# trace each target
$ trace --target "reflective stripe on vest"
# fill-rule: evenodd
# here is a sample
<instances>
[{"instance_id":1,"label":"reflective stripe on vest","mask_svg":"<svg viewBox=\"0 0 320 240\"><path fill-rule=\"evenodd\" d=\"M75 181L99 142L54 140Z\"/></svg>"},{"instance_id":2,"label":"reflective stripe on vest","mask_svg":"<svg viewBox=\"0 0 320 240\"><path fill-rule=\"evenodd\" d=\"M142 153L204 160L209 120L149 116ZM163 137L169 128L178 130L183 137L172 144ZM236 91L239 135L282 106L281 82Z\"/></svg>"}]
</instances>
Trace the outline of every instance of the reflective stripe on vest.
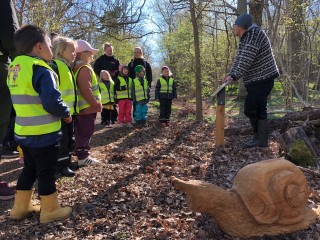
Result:
<instances>
[{"instance_id":1,"label":"reflective stripe on vest","mask_svg":"<svg viewBox=\"0 0 320 240\"><path fill-rule=\"evenodd\" d=\"M101 100L101 96L99 90L99 88L96 76L93 70L90 65L83 65L77 70L75 74L75 78L77 79L79 73L82 68L86 66L91 72L91 77L92 75L91 81L92 91L95 98L99 103ZM78 102L79 109L80 111L86 108L90 107L90 105L82 96L78 88L77 92Z\"/></svg>"},{"instance_id":2,"label":"reflective stripe on vest","mask_svg":"<svg viewBox=\"0 0 320 240\"><path fill-rule=\"evenodd\" d=\"M76 85L73 73L69 67L62 61L57 59L53 61L57 64L59 75L59 90L61 94L61 97L64 101L69 107L70 111L70 115L74 115L75 113L79 113L79 109L77 105Z\"/></svg>"},{"instance_id":3,"label":"reflective stripe on vest","mask_svg":"<svg viewBox=\"0 0 320 240\"><path fill-rule=\"evenodd\" d=\"M113 103L114 103L115 99L114 98L114 82L111 82L110 80L110 88L108 89L104 82L99 82L99 85L101 93L101 100L102 104Z\"/></svg>"},{"instance_id":4,"label":"reflective stripe on vest","mask_svg":"<svg viewBox=\"0 0 320 240\"><path fill-rule=\"evenodd\" d=\"M33 135L33 136L46 134L59 131L61 127L61 119L49 113L43 108L41 99L33 87L32 79L33 75L33 68L35 65L44 67L50 70L57 79L57 77L53 70L43 60L27 56L17 56L8 68L8 73L7 84L9 88L14 108L16 112L16 118L14 131L17 135L24 136L28 136Z\"/></svg>"},{"instance_id":5,"label":"reflective stripe on vest","mask_svg":"<svg viewBox=\"0 0 320 240\"><path fill-rule=\"evenodd\" d=\"M128 85L126 81L123 77L118 76L120 77L118 77L120 83L120 87L125 86L126 86L127 90L117 91L116 90L117 99L121 99L132 98L131 88L132 86L132 80L129 76L128 81Z\"/></svg>"},{"instance_id":6,"label":"reflective stripe on vest","mask_svg":"<svg viewBox=\"0 0 320 240\"><path fill-rule=\"evenodd\" d=\"M143 80L143 86L141 83L139 79L137 78L134 79L134 83L135 95L136 101L141 101L147 99L148 99L147 92L148 94L148 83L145 77Z\"/></svg>"},{"instance_id":7,"label":"reflective stripe on vest","mask_svg":"<svg viewBox=\"0 0 320 240\"><path fill-rule=\"evenodd\" d=\"M160 89L160 93L173 93L173 79L171 78L170 77L168 83L164 78L160 77L160 87L161 85Z\"/></svg>"}]
</instances>

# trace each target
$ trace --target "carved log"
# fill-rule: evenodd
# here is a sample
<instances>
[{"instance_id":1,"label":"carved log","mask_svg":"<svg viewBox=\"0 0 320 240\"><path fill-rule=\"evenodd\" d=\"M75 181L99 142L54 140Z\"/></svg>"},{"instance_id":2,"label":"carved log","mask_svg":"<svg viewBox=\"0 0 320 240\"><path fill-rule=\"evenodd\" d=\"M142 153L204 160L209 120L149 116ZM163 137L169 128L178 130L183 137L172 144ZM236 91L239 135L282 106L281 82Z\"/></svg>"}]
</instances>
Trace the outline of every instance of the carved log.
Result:
<instances>
[{"instance_id":1,"label":"carved log","mask_svg":"<svg viewBox=\"0 0 320 240\"><path fill-rule=\"evenodd\" d=\"M319 168L320 164L318 158L319 158L319 154L317 149L315 145L309 138L301 127L293 127L295 128L290 128L290 129L280 136L279 141L280 145L285 152L289 153L293 143L297 141L298 140L303 140L310 150L314 158L315 165Z\"/></svg>"},{"instance_id":2,"label":"carved log","mask_svg":"<svg viewBox=\"0 0 320 240\"><path fill-rule=\"evenodd\" d=\"M184 191L187 195L187 202L189 207L194 211L210 214L218 225L226 232L232 236L243 237L270 235L275 235L292 232L308 228L312 224L316 221L317 215L314 211L307 206L307 201L310 191L306 179L301 170L289 161L282 159L272 159L248 165L239 171L234 180L233 187L229 191L222 189L215 185L201 181L194 180L184 181L174 177L172 179L173 185L178 189Z\"/></svg>"}]
</instances>

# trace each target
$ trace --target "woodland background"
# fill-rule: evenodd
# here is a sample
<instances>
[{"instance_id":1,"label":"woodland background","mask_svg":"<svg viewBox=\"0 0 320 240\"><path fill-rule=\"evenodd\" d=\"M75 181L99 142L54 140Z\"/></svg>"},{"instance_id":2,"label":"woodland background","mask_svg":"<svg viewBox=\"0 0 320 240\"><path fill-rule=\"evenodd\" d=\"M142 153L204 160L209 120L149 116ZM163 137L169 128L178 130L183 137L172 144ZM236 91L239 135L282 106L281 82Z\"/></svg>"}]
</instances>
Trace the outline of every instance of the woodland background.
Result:
<instances>
[{"instance_id":1,"label":"woodland background","mask_svg":"<svg viewBox=\"0 0 320 240\"><path fill-rule=\"evenodd\" d=\"M169 65L178 84L178 99L173 101L173 111L170 128L160 128L158 122L159 102L150 101L147 125L143 128L103 128L98 117L91 145L91 154L102 162L98 165L80 168L74 178L61 178L57 180L60 203L74 207L69 219L44 225L39 223L39 213L19 222L10 220L9 213L14 200L0 202L0 239L113 239L117 240L132 239L164 239L240 240L223 232L209 215L191 212L187 206L185 194L172 188L170 176L201 180L213 183L224 189L231 189L236 173L246 165L270 158L289 157L290 151L285 152L280 140L287 131L298 128L305 134L303 139L313 143L315 153L320 147L320 112L319 107L320 51L320 1L287 0L259 1L245 1L143 0L138 1L130 0L109 1L93 0L28 0L16 0L15 4L20 24L31 23L41 26L48 32L57 32L75 39L84 39L100 50L98 56L103 53L102 44L109 40L115 47L115 55L123 63L128 63L132 57L134 46L142 46L147 60L151 63L155 81L159 76L161 65ZM219 85L219 80L227 73L236 53L238 41L233 35L232 27L237 15L249 11L270 37L277 63L282 74L277 80L268 104L270 123L269 148L257 148L243 149L243 145L251 138L249 122L242 114L245 91L241 84L227 87L225 145L217 147L215 132L215 105L211 95ZM320 217L316 223L304 230L289 234L248 238L252 240L320 240ZM302 167L312 190L308 202L309 206L320 209L319 168L320 164L319 151L316 165ZM0 178L14 185L23 167L17 159L2 159L0 163ZM300 156L302 160L306 159L306 151L302 149ZM39 203L39 196L35 196L34 203ZM300 112L306 106L313 108Z\"/></svg>"},{"instance_id":2,"label":"woodland background","mask_svg":"<svg viewBox=\"0 0 320 240\"><path fill-rule=\"evenodd\" d=\"M233 36L232 27L237 15L247 12L254 16L254 21L264 29L270 38L277 63L282 74L275 86L270 106L271 110L280 111L297 110L307 106L317 106L319 98L320 62L320 0L314 0L250 0L218 0L212 1L198 0L142 0L138 1L130 0L58 0L54 1L44 0L15 0L17 14L20 24L31 23L41 26L48 32L55 32L76 39L84 39L88 41L102 53L102 44L106 41L112 42L115 47L115 56L123 63L128 63L132 57L134 46L141 46L144 50L146 59L152 64L155 78L159 77L159 68L163 65L170 66L179 85L180 96L185 94L188 99L196 102L196 120L203 120L203 108L202 100L210 100L209 96L219 84L219 79L227 74L236 52L238 40ZM241 101L246 94L240 80L239 86L232 87L230 91L236 98L236 103L233 107L237 113L241 113Z\"/></svg>"}]
</instances>

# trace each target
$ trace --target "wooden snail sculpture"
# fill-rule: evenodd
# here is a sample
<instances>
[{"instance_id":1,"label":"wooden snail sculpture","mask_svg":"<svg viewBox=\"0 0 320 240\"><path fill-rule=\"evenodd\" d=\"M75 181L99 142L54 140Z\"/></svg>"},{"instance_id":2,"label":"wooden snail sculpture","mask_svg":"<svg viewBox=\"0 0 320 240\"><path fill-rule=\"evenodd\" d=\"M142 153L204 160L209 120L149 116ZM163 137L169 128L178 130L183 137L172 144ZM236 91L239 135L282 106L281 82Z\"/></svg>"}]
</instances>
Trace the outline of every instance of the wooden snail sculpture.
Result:
<instances>
[{"instance_id":1,"label":"wooden snail sculpture","mask_svg":"<svg viewBox=\"0 0 320 240\"><path fill-rule=\"evenodd\" d=\"M239 171L234 180L234 184L230 190L225 190L215 185L201 181L195 180L184 181L172 176L172 182L174 187L186 193L188 206L194 211L210 214L223 231L233 236L244 237L271 235L293 232L307 228L316 221L317 215L314 211L307 206L307 201L310 191L307 181L301 170L289 161L282 159L271 159L248 165Z\"/></svg>"}]
</instances>

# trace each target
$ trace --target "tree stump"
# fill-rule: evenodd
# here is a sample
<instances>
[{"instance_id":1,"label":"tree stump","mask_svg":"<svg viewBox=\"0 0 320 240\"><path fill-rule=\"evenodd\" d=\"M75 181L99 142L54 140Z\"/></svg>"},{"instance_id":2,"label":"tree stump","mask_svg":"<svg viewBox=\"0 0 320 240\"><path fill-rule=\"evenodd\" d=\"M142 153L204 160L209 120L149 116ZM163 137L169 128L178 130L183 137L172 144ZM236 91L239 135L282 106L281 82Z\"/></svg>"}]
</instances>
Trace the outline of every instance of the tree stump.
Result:
<instances>
[{"instance_id":1,"label":"tree stump","mask_svg":"<svg viewBox=\"0 0 320 240\"><path fill-rule=\"evenodd\" d=\"M284 134L283 133L279 139L280 144L282 148L288 154L289 154L292 146L296 141L301 140L307 145L311 152L314 158L313 157L315 164L319 169L320 164L319 161L319 153L315 145L309 138L306 134L302 127L296 127L288 129Z\"/></svg>"}]
</instances>

